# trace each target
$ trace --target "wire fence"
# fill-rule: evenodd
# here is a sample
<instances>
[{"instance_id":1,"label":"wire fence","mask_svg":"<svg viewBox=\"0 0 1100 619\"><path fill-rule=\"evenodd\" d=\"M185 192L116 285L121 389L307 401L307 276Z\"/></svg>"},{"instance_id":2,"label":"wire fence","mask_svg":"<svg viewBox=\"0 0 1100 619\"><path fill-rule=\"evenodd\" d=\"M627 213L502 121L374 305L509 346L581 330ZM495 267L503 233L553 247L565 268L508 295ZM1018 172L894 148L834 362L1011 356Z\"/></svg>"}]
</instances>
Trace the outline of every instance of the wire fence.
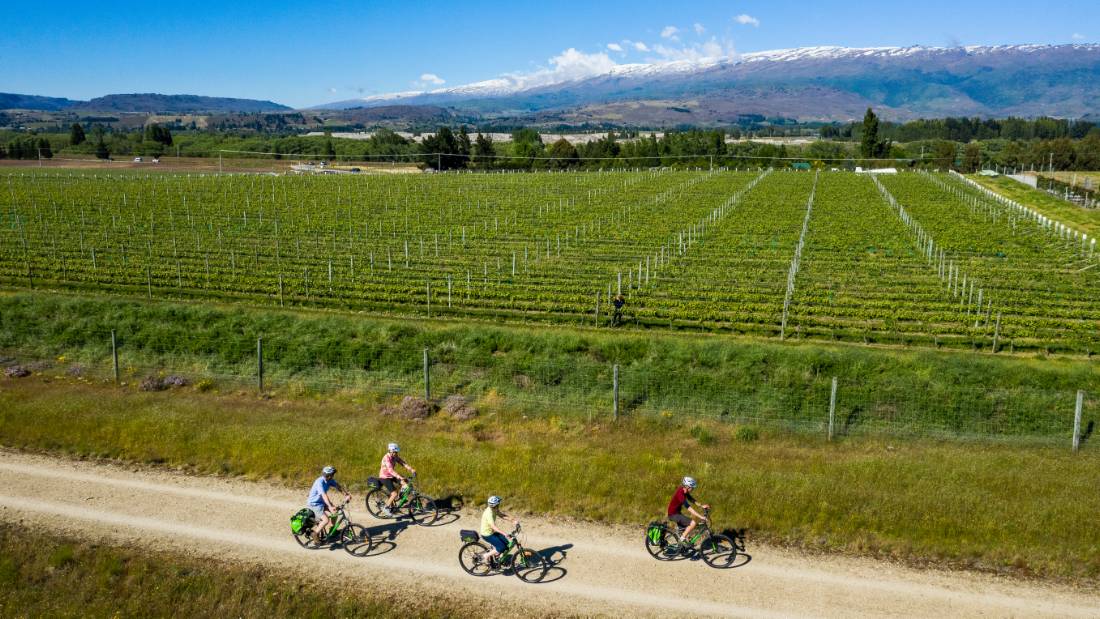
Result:
<instances>
[{"instance_id":1,"label":"wire fence","mask_svg":"<svg viewBox=\"0 0 1100 619\"><path fill-rule=\"evenodd\" d=\"M456 415L494 414L542 417L581 417L591 421L610 422L620 419L681 420L705 419L838 439L853 436L886 436L1063 444L1076 449L1090 438L1100 412L1100 400L1084 391L1031 388L963 387L944 383L915 391L908 381L898 381L897 387L823 375L798 375L725 384L722 377L703 368L672 371L644 366L549 361L533 356L526 363L497 363L491 358L475 363L457 361L456 351L441 347L369 369L312 366L306 372L286 366L258 340L255 359L228 369L222 364L198 357L114 348L110 339L101 348L80 348L77 352L0 349L0 371L8 381L35 374L87 382L114 383L151 392L176 388L264 392L291 397L314 394L345 395L400 415L419 416L440 408Z\"/></svg>"}]
</instances>

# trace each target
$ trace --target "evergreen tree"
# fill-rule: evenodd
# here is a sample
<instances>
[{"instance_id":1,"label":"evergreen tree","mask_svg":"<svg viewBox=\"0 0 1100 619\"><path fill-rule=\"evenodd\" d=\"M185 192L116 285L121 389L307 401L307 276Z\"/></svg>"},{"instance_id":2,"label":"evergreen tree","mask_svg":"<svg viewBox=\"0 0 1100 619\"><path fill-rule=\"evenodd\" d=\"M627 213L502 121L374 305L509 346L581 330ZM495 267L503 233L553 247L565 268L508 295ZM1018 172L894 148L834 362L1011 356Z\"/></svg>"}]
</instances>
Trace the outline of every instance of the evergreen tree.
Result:
<instances>
[{"instance_id":1,"label":"evergreen tree","mask_svg":"<svg viewBox=\"0 0 1100 619\"><path fill-rule=\"evenodd\" d=\"M472 151L472 147L470 138L466 128L464 125L460 127L457 139L457 152L461 157L463 163L469 163Z\"/></svg>"},{"instance_id":2,"label":"evergreen tree","mask_svg":"<svg viewBox=\"0 0 1100 619\"><path fill-rule=\"evenodd\" d=\"M52 149L49 141L44 138L38 138L36 145L36 156L39 158L49 159L53 157Z\"/></svg>"},{"instance_id":3,"label":"evergreen tree","mask_svg":"<svg viewBox=\"0 0 1100 619\"><path fill-rule=\"evenodd\" d=\"M110 156L110 152L104 140L101 131L97 137L97 141L95 155L97 158L107 160Z\"/></svg>"},{"instance_id":4,"label":"evergreen tree","mask_svg":"<svg viewBox=\"0 0 1100 619\"><path fill-rule=\"evenodd\" d=\"M870 107L869 107L866 112L863 122L863 127L860 152L862 157L867 158L879 157L880 144L878 135L879 131L879 120Z\"/></svg>"},{"instance_id":5,"label":"evergreen tree","mask_svg":"<svg viewBox=\"0 0 1100 619\"><path fill-rule=\"evenodd\" d=\"M473 148L474 162L481 167L490 167L493 165L496 155L495 147L491 136L486 136L479 132L476 137Z\"/></svg>"},{"instance_id":6,"label":"evergreen tree","mask_svg":"<svg viewBox=\"0 0 1100 619\"><path fill-rule=\"evenodd\" d=\"M336 158L336 152L331 138L327 138L324 149L324 155L326 159L333 160Z\"/></svg>"},{"instance_id":7,"label":"evergreen tree","mask_svg":"<svg viewBox=\"0 0 1100 619\"><path fill-rule=\"evenodd\" d=\"M575 146L564 138L560 138L549 147L547 151L548 156L552 158L551 162L552 167L563 169L579 163L579 155Z\"/></svg>"},{"instance_id":8,"label":"evergreen tree","mask_svg":"<svg viewBox=\"0 0 1100 619\"><path fill-rule=\"evenodd\" d=\"M73 146L78 145L86 141L86 136L83 127L78 123L73 123L71 126L69 143Z\"/></svg>"}]
</instances>

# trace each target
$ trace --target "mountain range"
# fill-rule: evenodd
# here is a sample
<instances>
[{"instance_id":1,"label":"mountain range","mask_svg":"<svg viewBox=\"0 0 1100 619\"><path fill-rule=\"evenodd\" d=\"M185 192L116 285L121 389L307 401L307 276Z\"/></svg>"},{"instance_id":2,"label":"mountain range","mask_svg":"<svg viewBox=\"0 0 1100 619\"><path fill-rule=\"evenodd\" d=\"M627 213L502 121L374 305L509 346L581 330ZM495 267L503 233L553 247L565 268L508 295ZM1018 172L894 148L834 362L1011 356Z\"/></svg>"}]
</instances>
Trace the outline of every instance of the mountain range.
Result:
<instances>
[{"instance_id":1,"label":"mountain range","mask_svg":"<svg viewBox=\"0 0 1100 619\"><path fill-rule=\"evenodd\" d=\"M749 53L733 58L617 65L604 74L530 87L521 78L503 77L458 87L366 97L317 106L329 110L386 106L445 106L461 113L475 113L485 117L513 116L537 123L616 122L622 124L718 124L735 122L739 115L760 115L811 120L848 120L860 117L868 106L887 119L906 120L921 117L966 116L1049 116L1078 118L1100 113L1100 44L1018 45L958 47L884 47L872 48L812 47Z\"/></svg>"},{"instance_id":2,"label":"mountain range","mask_svg":"<svg viewBox=\"0 0 1100 619\"><path fill-rule=\"evenodd\" d=\"M846 121L860 118L868 106L890 121L951 116L1097 118L1100 114L1100 44L1014 45L957 47L810 47L748 53L729 58L613 65L609 71L580 78L553 80L553 71L535 76L509 75L461 86L424 91L384 94L309 107L311 115L362 125L499 121L533 125L602 125L650 127L730 125L745 117L789 118L804 121ZM112 94L86 101L0 93L0 109L87 112L196 114L286 112L292 108L269 101L185 95L139 94Z\"/></svg>"},{"instance_id":3,"label":"mountain range","mask_svg":"<svg viewBox=\"0 0 1100 619\"><path fill-rule=\"evenodd\" d=\"M241 112L246 113L291 111L290 107L269 101L190 95L167 95L151 93L112 94L85 101L8 93L0 93L0 109L16 109L46 111L89 111L102 112L192 114Z\"/></svg>"}]
</instances>

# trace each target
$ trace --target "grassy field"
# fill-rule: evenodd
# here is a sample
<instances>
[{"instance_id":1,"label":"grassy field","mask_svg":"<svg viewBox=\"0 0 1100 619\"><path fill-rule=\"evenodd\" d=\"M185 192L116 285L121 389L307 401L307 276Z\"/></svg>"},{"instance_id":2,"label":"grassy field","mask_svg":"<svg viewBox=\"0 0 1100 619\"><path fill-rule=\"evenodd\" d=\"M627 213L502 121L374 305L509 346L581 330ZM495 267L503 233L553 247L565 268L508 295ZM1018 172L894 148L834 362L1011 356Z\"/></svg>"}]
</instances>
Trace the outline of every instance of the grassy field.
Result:
<instances>
[{"instance_id":1,"label":"grassy field","mask_svg":"<svg viewBox=\"0 0 1100 619\"><path fill-rule=\"evenodd\" d=\"M399 441L430 493L478 502L490 493L503 494L521 511L614 523L641 524L660 514L679 477L689 473L702 479L698 494L714 505L718 525L750 528L752 538L819 550L898 558L940 566L957 566L1074 581L1100 583L1100 528L1089 525L1100 508L1100 495L1095 492L1100 453L1089 446L1075 455L1068 449L853 438L832 443L717 422L662 418L596 424L562 417L527 419L490 415L463 422L440 416L416 422L380 415L370 406L335 400L260 399L254 396L204 394L188 388L159 393L87 385L73 378L0 379L0 443L6 447L178 467L194 472L276 480L305 490L318 467L333 462L356 489L374 472L386 441Z\"/></svg>"},{"instance_id":2,"label":"grassy field","mask_svg":"<svg viewBox=\"0 0 1100 619\"><path fill-rule=\"evenodd\" d=\"M257 337L264 336L266 384L278 394L343 394L352 400L423 394L422 351L429 350L434 398L460 393L484 411L511 415L560 416L567 419L606 418L611 414L613 364L619 364L621 415L637 418L690 417L825 431L831 377L838 377L837 419L848 433L940 434L956 436L1041 437L1062 442L1070 431L1076 389L1087 390L1085 421L1096 419L1100 376L1096 364L1083 359L903 349L837 344L763 342L747 338L682 334L657 335L604 329L528 328L467 321L377 319L350 313L319 311L285 311L206 303L174 303L32 293L0 294L0 349L20 362L51 360L51 372L105 377L110 371L110 331L117 331L123 379L134 384L153 373L176 373L202 384L207 377L226 388L255 385Z\"/></svg>"},{"instance_id":3,"label":"grassy field","mask_svg":"<svg viewBox=\"0 0 1100 619\"><path fill-rule=\"evenodd\" d=\"M129 547L95 544L62 537L42 536L39 531L12 524L0 524L0 617L205 617L278 618L367 617L395 616L432 618L476 614L477 606L456 601L429 600L395 588L386 589L337 586L313 581L307 575L280 573L265 568L240 566Z\"/></svg>"},{"instance_id":4,"label":"grassy field","mask_svg":"<svg viewBox=\"0 0 1100 619\"><path fill-rule=\"evenodd\" d=\"M1029 187L1024 184L1003 176L997 177L986 177L971 175L970 178L992 190L1026 206L1030 207L1049 217L1062 222L1086 233L1093 239L1100 235L1100 210L1083 208L1039 190Z\"/></svg>"}]
</instances>

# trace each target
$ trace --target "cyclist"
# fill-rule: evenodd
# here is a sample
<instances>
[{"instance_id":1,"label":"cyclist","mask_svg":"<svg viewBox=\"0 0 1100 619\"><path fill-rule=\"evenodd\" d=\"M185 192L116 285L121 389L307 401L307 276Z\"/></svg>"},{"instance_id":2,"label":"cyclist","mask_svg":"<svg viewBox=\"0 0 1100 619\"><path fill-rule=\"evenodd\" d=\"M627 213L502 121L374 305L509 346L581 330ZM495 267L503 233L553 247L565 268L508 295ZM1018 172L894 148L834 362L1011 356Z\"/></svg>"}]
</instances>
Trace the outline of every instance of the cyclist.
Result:
<instances>
[{"instance_id":1,"label":"cyclist","mask_svg":"<svg viewBox=\"0 0 1100 619\"><path fill-rule=\"evenodd\" d=\"M345 493L345 500L350 501L351 496L334 478L337 470L332 466L325 466L320 477L316 479L311 488L307 501L307 507L313 511L317 523L312 532L312 537L314 544L319 544L321 535L330 525L329 513L335 509L328 495L329 488L334 488Z\"/></svg>"},{"instance_id":2,"label":"cyclist","mask_svg":"<svg viewBox=\"0 0 1100 619\"><path fill-rule=\"evenodd\" d=\"M509 521L518 526L519 520L508 516L499 510L502 499L495 495L488 498L488 506L483 514L479 533L493 548L481 558L488 562L492 562L506 550L508 545L508 534L497 526L497 519L503 519Z\"/></svg>"},{"instance_id":3,"label":"cyclist","mask_svg":"<svg viewBox=\"0 0 1100 619\"><path fill-rule=\"evenodd\" d=\"M709 509L709 505L701 504L691 495L691 491L696 487L697 483L695 479L689 476L685 476L670 501L667 512L668 520L676 524L679 530L679 537L682 544L690 545L691 534L697 525L696 519L706 521L707 517L696 512L693 506L698 505L704 509ZM694 518L690 518L681 512L685 507Z\"/></svg>"},{"instance_id":4,"label":"cyclist","mask_svg":"<svg viewBox=\"0 0 1100 619\"><path fill-rule=\"evenodd\" d=\"M390 493L382 510L382 515L389 518L393 515L391 510L399 494L399 490L405 486L407 480L396 472L396 466L400 465L406 468L414 477L417 472L398 455L400 448L397 443L388 443L387 452L382 458L379 476L381 483Z\"/></svg>"}]
</instances>

